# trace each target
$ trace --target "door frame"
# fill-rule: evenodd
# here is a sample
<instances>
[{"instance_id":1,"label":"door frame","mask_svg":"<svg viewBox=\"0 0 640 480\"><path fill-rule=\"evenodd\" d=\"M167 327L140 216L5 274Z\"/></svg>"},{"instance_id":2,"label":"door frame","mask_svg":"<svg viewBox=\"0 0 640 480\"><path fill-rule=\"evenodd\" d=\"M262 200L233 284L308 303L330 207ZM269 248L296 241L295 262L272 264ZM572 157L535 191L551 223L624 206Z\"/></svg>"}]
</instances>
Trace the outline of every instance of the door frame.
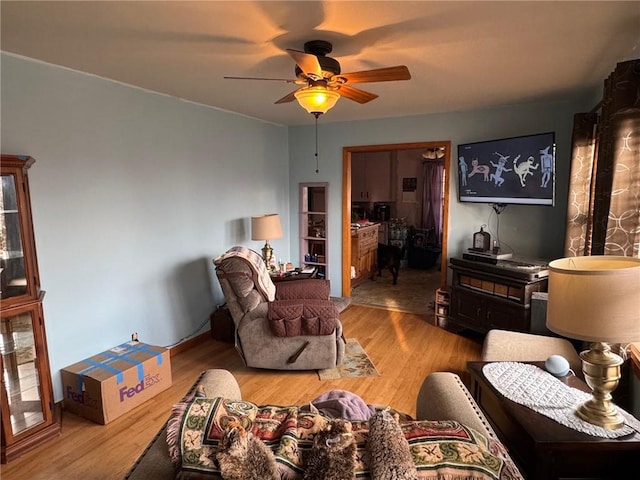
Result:
<instances>
[{"instance_id":1,"label":"door frame","mask_svg":"<svg viewBox=\"0 0 640 480\"><path fill-rule=\"evenodd\" d=\"M351 297L351 231L350 227L351 219L351 192L352 182L351 157L353 153L372 152L395 150L431 149L439 147L445 147L444 166L444 185L442 241L441 260L441 275L440 284L444 287L447 283L447 259L448 225L450 166L451 141L431 141L429 142L420 142L378 145L355 146L343 147L343 164L342 227L342 296Z\"/></svg>"}]
</instances>

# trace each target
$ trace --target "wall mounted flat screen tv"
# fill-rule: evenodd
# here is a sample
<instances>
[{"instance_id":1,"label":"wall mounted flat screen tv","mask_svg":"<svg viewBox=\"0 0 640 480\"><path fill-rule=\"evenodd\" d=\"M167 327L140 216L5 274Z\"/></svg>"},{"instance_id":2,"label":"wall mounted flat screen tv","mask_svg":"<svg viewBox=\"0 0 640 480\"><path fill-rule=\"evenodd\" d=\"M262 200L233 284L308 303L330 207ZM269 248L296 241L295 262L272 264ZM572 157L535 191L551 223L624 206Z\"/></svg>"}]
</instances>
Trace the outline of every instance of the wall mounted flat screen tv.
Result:
<instances>
[{"instance_id":1,"label":"wall mounted flat screen tv","mask_svg":"<svg viewBox=\"0 0 640 480\"><path fill-rule=\"evenodd\" d=\"M458 145L458 197L460 202L469 202L499 204L554 205L555 195L555 132L537 134Z\"/></svg>"}]
</instances>

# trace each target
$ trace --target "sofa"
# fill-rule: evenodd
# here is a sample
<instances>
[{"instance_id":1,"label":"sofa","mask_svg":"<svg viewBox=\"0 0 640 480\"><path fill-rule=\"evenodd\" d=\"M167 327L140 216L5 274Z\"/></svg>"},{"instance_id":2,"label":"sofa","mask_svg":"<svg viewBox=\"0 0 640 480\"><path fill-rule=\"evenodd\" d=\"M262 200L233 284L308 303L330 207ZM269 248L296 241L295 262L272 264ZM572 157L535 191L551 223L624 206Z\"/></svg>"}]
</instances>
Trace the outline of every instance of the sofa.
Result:
<instances>
[{"instance_id":1,"label":"sofa","mask_svg":"<svg viewBox=\"0 0 640 480\"><path fill-rule=\"evenodd\" d=\"M493 329L488 332L484 339L481 359L486 362L503 361L529 362L544 361L551 355L561 355L567 360L575 376L584 380L582 369L582 361L574 345L568 340L561 337L542 335L497 329Z\"/></svg>"},{"instance_id":2,"label":"sofa","mask_svg":"<svg viewBox=\"0 0 640 480\"><path fill-rule=\"evenodd\" d=\"M488 449L503 464L498 477L502 480L518 480L523 478L504 447L497 439L496 435L458 375L448 372L435 372L426 377L417 395L416 419L433 421L442 428L443 424L450 431L462 432L460 425L464 426L464 430L487 440ZM213 369L203 372L192 389L187 394L181 403L177 404L168 422L157 435L126 476L125 480L139 480L152 478L156 480L203 478L221 478L216 476L203 476L198 473L181 471L170 459L170 451L174 454L176 440L175 436L177 425L182 422L176 416L184 415L184 406L198 400L198 391L206 394L205 402L213 396L232 400L241 400L242 396L237 381L229 371L221 369ZM427 478L450 478L452 471L448 471L440 477L432 476ZM484 476L476 472L472 478L497 478ZM245 409L249 401L244 401L239 404ZM169 437L172 443L171 450L167 441ZM184 421L191 425L192 421Z\"/></svg>"}]
</instances>

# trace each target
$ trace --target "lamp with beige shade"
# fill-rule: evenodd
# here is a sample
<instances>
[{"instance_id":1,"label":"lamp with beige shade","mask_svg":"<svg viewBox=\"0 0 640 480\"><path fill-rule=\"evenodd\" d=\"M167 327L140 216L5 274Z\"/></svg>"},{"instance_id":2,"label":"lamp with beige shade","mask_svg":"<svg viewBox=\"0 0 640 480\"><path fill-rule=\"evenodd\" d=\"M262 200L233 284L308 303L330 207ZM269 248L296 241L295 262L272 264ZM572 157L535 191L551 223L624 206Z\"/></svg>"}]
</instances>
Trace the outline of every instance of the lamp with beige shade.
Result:
<instances>
[{"instance_id":1,"label":"lamp with beige shade","mask_svg":"<svg viewBox=\"0 0 640 480\"><path fill-rule=\"evenodd\" d=\"M280 219L278 214L264 214L266 215L254 216L251 219L251 236L252 240L264 240L266 245L262 248L263 258L268 270L272 271L271 259L273 258L273 250L269 243L270 240L281 238L283 235Z\"/></svg>"},{"instance_id":2,"label":"lamp with beige shade","mask_svg":"<svg viewBox=\"0 0 640 480\"><path fill-rule=\"evenodd\" d=\"M588 422L609 429L618 429L624 424L624 420L613 403L611 395L618 385L623 358L611 351L610 343L626 344L640 340L640 259L631 257L609 256L584 256L558 259L549 263L547 327L554 332L570 338L591 342L590 349L580 353L585 380L592 390L592 398L579 406L576 412L579 417Z\"/></svg>"}]
</instances>

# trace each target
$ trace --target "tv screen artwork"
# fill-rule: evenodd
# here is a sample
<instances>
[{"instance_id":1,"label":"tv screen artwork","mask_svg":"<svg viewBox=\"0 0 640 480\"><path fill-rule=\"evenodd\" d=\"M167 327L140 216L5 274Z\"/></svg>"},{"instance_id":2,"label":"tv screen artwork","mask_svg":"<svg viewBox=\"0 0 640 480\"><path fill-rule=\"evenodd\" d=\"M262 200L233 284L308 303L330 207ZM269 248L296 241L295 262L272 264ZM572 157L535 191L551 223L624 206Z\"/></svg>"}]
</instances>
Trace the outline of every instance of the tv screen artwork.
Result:
<instances>
[{"instance_id":1,"label":"tv screen artwork","mask_svg":"<svg viewBox=\"0 0 640 480\"><path fill-rule=\"evenodd\" d=\"M458 185L459 201L464 202L507 204L554 205L555 175L555 134L551 132L538 134L458 145Z\"/></svg>"}]
</instances>

